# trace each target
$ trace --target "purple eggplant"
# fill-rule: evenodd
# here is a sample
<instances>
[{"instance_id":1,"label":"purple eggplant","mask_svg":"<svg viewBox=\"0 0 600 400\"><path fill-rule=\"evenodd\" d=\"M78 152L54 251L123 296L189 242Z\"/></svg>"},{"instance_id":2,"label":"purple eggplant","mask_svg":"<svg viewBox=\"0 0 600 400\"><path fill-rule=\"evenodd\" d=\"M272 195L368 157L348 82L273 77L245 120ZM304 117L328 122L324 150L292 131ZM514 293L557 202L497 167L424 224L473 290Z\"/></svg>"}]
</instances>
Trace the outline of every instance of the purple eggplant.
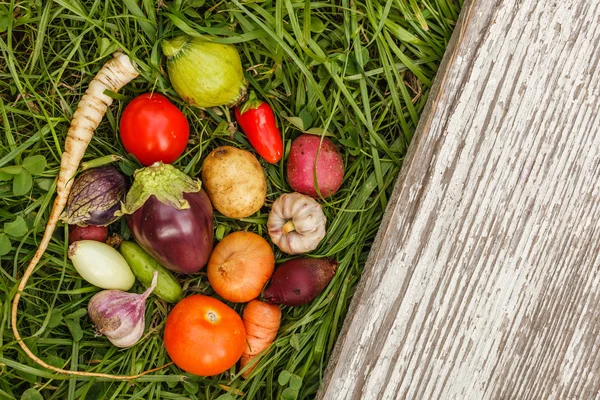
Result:
<instances>
[{"instance_id":1,"label":"purple eggplant","mask_svg":"<svg viewBox=\"0 0 600 400\"><path fill-rule=\"evenodd\" d=\"M200 187L200 182L192 179L169 164L158 163L135 172L134 184L127 196L123 211L133 236L140 246L161 264L172 271L188 274L197 272L207 263L213 244L213 212L212 205L207 195Z\"/></svg>"},{"instance_id":2,"label":"purple eggplant","mask_svg":"<svg viewBox=\"0 0 600 400\"><path fill-rule=\"evenodd\" d=\"M114 166L104 166L87 170L79 174L74 181L62 219L70 225L77 225L84 226L88 225L101 226L105 226L115 221L119 216L114 214L121 208L121 203L125 198L129 185L126 177Z\"/></svg>"},{"instance_id":3,"label":"purple eggplant","mask_svg":"<svg viewBox=\"0 0 600 400\"><path fill-rule=\"evenodd\" d=\"M184 193L183 197L189 204L191 208L179 210L167 204L160 202L155 196L151 196L138 210L126 217L127 223L136 241L155 259L161 264L172 271L183 273L194 273L201 269L207 262L212 250L213 240L213 215L211 203L206 193L202 190L195 193Z\"/></svg>"}]
</instances>

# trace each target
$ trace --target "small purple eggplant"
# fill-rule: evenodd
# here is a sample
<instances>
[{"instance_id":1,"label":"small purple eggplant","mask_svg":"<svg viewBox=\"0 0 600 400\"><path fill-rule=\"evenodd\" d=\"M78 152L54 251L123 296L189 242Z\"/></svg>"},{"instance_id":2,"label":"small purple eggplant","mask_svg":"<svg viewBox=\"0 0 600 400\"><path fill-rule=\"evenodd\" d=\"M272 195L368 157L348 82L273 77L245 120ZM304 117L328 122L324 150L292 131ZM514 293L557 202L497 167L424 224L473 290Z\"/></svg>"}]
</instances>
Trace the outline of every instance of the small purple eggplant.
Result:
<instances>
[{"instance_id":1,"label":"small purple eggplant","mask_svg":"<svg viewBox=\"0 0 600 400\"><path fill-rule=\"evenodd\" d=\"M83 226L90 225L105 226L120 218L114 213L119 210L127 192L129 185L126 177L115 167L109 165L82 171L74 181L62 219L69 224Z\"/></svg>"},{"instance_id":2,"label":"small purple eggplant","mask_svg":"<svg viewBox=\"0 0 600 400\"><path fill-rule=\"evenodd\" d=\"M194 273L200 270L207 262L213 247L213 212L212 205L207 195L200 187L200 182L189 177L169 164L157 163L143 169L136 171L134 184L129 192L122 213L127 214L126 219L133 236L140 246L162 265L173 271L186 274Z\"/></svg>"},{"instance_id":3,"label":"small purple eggplant","mask_svg":"<svg viewBox=\"0 0 600 400\"><path fill-rule=\"evenodd\" d=\"M264 291L263 296L266 302L291 306L300 306L308 303L318 296L330 282L335 274L338 262L325 258L316 259L303 257L291 260L284 263L275 270L270 283Z\"/></svg>"}]
</instances>

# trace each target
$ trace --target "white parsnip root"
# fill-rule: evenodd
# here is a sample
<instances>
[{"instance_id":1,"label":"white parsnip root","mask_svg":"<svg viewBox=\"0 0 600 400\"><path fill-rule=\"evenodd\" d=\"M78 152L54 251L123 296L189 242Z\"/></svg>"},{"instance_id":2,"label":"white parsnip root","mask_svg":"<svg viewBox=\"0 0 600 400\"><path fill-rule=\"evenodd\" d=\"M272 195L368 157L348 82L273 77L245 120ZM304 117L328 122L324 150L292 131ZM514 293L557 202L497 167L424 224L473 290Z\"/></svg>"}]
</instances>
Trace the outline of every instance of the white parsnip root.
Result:
<instances>
[{"instance_id":1,"label":"white parsnip root","mask_svg":"<svg viewBox=\"0 0 600 400\"><path fill-rule=\"evenodd\" d=\"M101 377L122 380L135 378L165 367L161 367L134 375L126 376L65 370L49 365L35 355L23 341L17 327L17 317L19 300L27 282L48 246L60 216L65 207L74 178L80 163L95 131L112 102L112 98L104 94L105 89L116 92L139 75L127 55L117 51L113 56L101 69L94 78L80 101L73 117L66 139L56 186L57 193L43 237L37 250L24 273L13 300L11 320L12 329L16 340L27 355L37 363L48 369L64 374Z\"/></svg>"}]
</instances>

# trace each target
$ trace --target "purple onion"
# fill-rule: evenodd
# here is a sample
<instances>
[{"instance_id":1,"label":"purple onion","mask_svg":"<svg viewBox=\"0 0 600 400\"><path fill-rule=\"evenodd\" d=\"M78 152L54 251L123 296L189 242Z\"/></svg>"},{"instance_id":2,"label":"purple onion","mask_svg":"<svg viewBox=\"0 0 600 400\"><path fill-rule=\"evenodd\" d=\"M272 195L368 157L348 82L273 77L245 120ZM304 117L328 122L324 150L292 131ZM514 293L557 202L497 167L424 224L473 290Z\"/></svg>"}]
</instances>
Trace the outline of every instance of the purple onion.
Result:
<instances>
[{"instance_id":1,"label":"purple onion","mask_svg":"<svg viewBox=\"0 0 600 400\"><path fill-rule=\"evenodd\" d=\"M333 278L336 272L338 264L337 261L326 258L314 258L303 257L294 259L285 262L275 269L270 283L264 291L263 296L265 301L272 304L281 304L289 306L300 306L308 303L318 296L325 288Z\"/></svg>"},{"instance_id":2,"label":"purple onion","mask_svg":"<svg viewBox=\"0 0 600 400\"><path fill-rule=\"evenodd\" d=\"M103 166L83 171L78 175L73 184L63 217L63 220L69 224L83 226L87 225L104 226L108 225L120 217L115 216L115 212L120 210L121 202L124 201L129 185L126 177L114 166Z\"/></svg>"}]
</instances>

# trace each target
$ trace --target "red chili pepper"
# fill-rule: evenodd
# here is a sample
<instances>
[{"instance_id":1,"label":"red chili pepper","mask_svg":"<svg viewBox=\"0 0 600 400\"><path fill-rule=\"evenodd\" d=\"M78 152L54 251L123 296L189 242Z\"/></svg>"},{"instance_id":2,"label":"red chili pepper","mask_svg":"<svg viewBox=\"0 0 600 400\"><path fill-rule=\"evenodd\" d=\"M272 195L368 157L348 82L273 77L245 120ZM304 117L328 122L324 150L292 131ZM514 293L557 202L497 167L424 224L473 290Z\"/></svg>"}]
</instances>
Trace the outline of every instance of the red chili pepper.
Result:
<instances>
[{"instance_id":1,"label":"red chili pepper","mask_svg":"<svg viewBox=\"0 0 600 400\"><path fill-rule=\"evenodd\" d=\"M283 147L281 134L276 125L274 113L268 104L256 98L253 92L248 99L241 107L236 107L234 111L237 120L241 128L256 151L268 162L274 164L278 162L281 158L283 153Z\"/></svg>"}]
</instances>

